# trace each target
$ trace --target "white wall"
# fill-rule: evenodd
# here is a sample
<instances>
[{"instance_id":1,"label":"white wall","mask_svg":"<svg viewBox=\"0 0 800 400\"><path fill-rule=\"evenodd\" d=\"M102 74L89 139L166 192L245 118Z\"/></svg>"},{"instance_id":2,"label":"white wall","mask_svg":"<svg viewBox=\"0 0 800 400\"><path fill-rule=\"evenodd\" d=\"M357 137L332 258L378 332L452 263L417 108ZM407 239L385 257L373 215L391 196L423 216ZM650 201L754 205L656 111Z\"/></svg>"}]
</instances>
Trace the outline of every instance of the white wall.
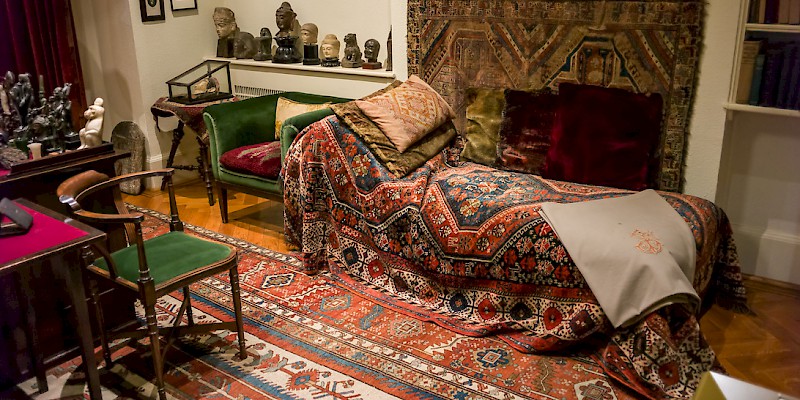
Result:
<instances>
[{"instance_id":1,"label":"white wall","mask_svg":"<svg viewBox=\"0 0 800 400\"><path fill-rule=\"evenodd\" d=\"M798 259L800 193L795 155L800 153L797 119L746 115L727 122L723 106L728 97L737 29L739 6L743 0L708 0L704 43L695 96L695 106L691 114L684 192L719 202L729 215L734 225L745 272L800 283L794 267ZM277 33L274 14L281 0L198 0L199 10L172 13L166 0L166 21L141 23L137 1L73 0L88 97L102 96L108 99L107 135L116 122L127 119L137 122L147 134L149 168L164 166L171 136L167 133L157 133L148 108L159 97L167 94L165 81L215 53L216 37L211 17L215 6L225 6L234 10L240 29L256 34L264 26ZM371 37L385 45L389 27L393 27L394 76L402 80L407 78L406 53L406 0L304 0L291 2L300 23L312 22L318 25L321 39L326 33L334 33L341 39L349 31L357 34L361 45ZM255 80L252 84L267 88L279 86L296 87L309 92L355 97L365 94L386 80L348 76L327 77L317 74L265 72L261 69L242 68L241 79ZM197 147L190 138L183 141L178 161L192 163ZM382 48L379 60L385 57L386 49ZM328 93L340 86L341 92Z\"/></svg>"}]
</instances>

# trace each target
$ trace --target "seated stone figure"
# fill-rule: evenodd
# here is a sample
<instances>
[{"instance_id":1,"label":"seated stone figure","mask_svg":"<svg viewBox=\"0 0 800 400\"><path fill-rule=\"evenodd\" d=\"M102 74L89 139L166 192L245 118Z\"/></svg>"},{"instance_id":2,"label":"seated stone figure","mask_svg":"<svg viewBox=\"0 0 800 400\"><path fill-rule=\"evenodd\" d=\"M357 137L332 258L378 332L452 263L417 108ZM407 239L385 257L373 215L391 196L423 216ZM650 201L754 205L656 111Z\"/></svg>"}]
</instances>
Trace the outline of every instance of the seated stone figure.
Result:
<instances>
[{"instance_id":1,"label":"seated stone figure","mask_svg":"<svg viewBox=\"0 0 800 400\"><path fill-rule=\"evenodd\" d=\"M323 55L322 66L325 67L335 67L340 66L339 54L340 50L340 42L337 37L333 34L327 34L324 38L321 44L320 49Z\"/></svg>"},{"instance_id":2,"label":"seated stone figure","mask_svg":"<svg viewBox=\"0 0 800 400\"><path fill-rule=\"evenodd\" d=\"M363 69L380 69L383 67L382 63L377 61L377 59L380 49L380 43L375 39L370 39L365 42L364 52L364 56L366 59L362 66Z\"/></svg>"},{"instance_id":3,"label":"seated stone figure","mask_svg":"<svg viewBox=\"0 0 800 400\"><path fill-rule=\"evenodd\" d=\"M234 12L228 8L222 7L216 7L212 17L219 37L217 47L217 57L245 59L253 58L257 51L255 40L252 34L240 31L236 23Z\"/></svg>"},{"instance_id":4,"label":"seated stone figure","mask_svg":"<svg viewBox=\"0 0 800 400\"><path fill-rule=\"evenodd\" d=\"M84 112L84 116L87 120L85 127L80 130L79 134L81 145L77 148L80 149L89 148L99 146L102 142L102 130L105 110L103 106L104 102L102 98L97 98L91 106Z\"/></svg>"},{"instance_id":5,"label":"seated stone figure","mask_svg":"<svg viewBox=\"0 0 800 400\"><path fill-rule=\"evenodd\" d=\"M255 39L257 43L258 52L254 55L253 59L259 61L264 61L272 59L272 35L270 31L267 27L262 27L259 37Z\"/></svg>"},{"instance_id":6,"label":"seated stone figure","mask_svg":"<svg viewBox=\"0 0 800 400\"><path fill-rule=\"evenodd\" d=\"M341 63L342 67L351 68L360 68L363 64L362 53L358 45L357 40L356 34L352 33L348 33L344 38L345 44L345 48L344 52L345 56Z\"/></svg>"}]
</instances>

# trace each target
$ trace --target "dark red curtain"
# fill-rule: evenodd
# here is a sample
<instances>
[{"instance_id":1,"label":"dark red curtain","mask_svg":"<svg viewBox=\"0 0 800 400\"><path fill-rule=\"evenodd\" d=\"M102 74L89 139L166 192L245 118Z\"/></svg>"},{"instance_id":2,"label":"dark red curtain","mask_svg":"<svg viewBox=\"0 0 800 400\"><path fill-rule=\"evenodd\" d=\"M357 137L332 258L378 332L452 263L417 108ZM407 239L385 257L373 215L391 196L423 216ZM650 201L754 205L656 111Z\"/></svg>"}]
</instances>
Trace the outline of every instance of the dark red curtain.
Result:
<instances>
[{"instance_id":1,"label":"dark red curtain","mask_svg":"<svg viewBox=\"0 0 800 400\"><path fill-rule=\"evenodd\" d=\"M15 75L22 73L30 73L38 104L39 76L43 76L45 96L51 95L54 88L62 86L66 83L72 83L69 97L72 103L73 121L74 126L79 126L80 117L87 106L72 13L69 0L0 0L0 75L12 70Z\"/></svg>"}]
</instances>

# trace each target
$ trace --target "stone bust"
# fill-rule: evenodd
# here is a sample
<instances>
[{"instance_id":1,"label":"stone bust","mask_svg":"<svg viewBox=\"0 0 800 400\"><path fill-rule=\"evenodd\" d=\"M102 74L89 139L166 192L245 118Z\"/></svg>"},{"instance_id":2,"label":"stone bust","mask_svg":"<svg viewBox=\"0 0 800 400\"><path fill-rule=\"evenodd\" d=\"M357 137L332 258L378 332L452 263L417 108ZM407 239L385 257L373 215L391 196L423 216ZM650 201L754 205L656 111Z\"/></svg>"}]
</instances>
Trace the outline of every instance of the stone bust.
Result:
<instances>
[{"instance_id":1,"label":"stone bust","mask_svg":"<svg viewBox=\"0 0 800 400\"><path fill-rule=\"evenodd\" d=\"M317 44L318 38L318 28L315 24L311 23L306 23L301 26L301 35L302 41L304 45L308 45Z\"/></svg>"},{"instance_id":2,"label":"stone bust","mask_svg":"<svg viewBox=\"0 0 800 400\"><path fill-rule=\"evenodd\" d=\"M339 57L340 47L340 42L335 34L327 34L323 39L321 43L320 49L323 55L322 66L327 67L334 67L340 65Z\"/></svg>"},{"instance_id":3,"label":"stone bust","mask_svg":"<svg viewBox=\"0 0 800 400\"><path fill-rule=\"evenodd\" d=\"M382 63L377 61L378 56L380 49L380 43L375 39L370 39L365 42L364 49L364 57L366 58L366 62L363 63L362 68L367 69L378 69L382 68Z\"/></svg>"},{"instance_id":4,"label":"stone bust","mask_svg":"<svg viewBox=\"0 0 800 400\"><path fill-rule=\"evenodd\" d=\"M222 7L216 7L212 16L218 36L217 53L217 57L222 57L229 58L233 57L240 58L251 58L255 55L257 50L254 38L252 34L245 32L241 32L236 23L234 12L228 8Z\"/></svg>"},{"instance_id":5,"label":"stone bust","mask_svg":"<svg viewBox=\"0 0 800 400\"><path fill-rule=\"evenodd\" d=\"M279 30L274 37L294 36L294 26L296 15L291 6L288 2L283 2L280 7L276 11L276 23Z\"/></svg>"}]
</instances>

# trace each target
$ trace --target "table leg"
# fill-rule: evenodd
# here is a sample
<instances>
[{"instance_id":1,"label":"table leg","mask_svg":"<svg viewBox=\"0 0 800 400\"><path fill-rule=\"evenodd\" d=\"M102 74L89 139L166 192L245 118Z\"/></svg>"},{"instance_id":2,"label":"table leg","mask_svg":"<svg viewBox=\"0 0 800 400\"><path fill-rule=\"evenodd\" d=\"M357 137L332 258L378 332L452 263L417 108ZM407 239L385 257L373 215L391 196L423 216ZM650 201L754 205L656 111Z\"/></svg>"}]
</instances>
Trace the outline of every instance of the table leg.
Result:
<instances>
[{"instance_id":1,"label":"table leg","mask_svg":"<svg viewBox=\"0 0 800 400\"><path fill-rule=\"evenodd\" d=\"M72 303L76 322L76 329L79 337L82 357L86 373L90 399L95 400L101 400L100 381L94 351L93 339L88 311L82 274L82 261L80 255L76 251L72 251L60 258L55 258L53 262L54 272L62 277L65 283Z\"/></svg>"},{"instance_id":2,"label":"table leg","mask_svg":"<svg viewBox=\"0 0 800 400\"><path fill-rule=\"evenodd\" d=\"M213 182L209 159L208 146L201 136L196 137L199 147L199 155L198 166L201 177L206 185L208 198L210 207L215 204L213 190Z\"/></svg>"},{"instance_id":3,"label":"table leg","mask_svg":"<svg viewBox=\"0 0 800 400\"><path fill-rule=\"evenodd\" d=\"M40 352L38 333L36 326L35 309L34 311L33 301L35 294L30 285L31 276L29 268L23 268L18 271L19 277L18 281L24 298L26 329L26 336L28 351L31 362L31 368L36 378L37 383L38 393L44 393L49 390L46 378L46 369L44 368L43 355L41 351Z\"/></svg>"},{"instance_id":4,"label":"table leg","mask_svg":"<svg viewBox=\"0 0 800 400\"><path fill-rule=\"evenodd\" d=\"M184 134L184 130L183 129L184 125L182 121L179 121L177 127L173 130L173 134L171 146L169 154L167 161L166 168L171 168L173 165L176 152L180 143L183 138ZM165 190L165 182L162 178L161 191Z\"/></svg>"}]
</instances>

